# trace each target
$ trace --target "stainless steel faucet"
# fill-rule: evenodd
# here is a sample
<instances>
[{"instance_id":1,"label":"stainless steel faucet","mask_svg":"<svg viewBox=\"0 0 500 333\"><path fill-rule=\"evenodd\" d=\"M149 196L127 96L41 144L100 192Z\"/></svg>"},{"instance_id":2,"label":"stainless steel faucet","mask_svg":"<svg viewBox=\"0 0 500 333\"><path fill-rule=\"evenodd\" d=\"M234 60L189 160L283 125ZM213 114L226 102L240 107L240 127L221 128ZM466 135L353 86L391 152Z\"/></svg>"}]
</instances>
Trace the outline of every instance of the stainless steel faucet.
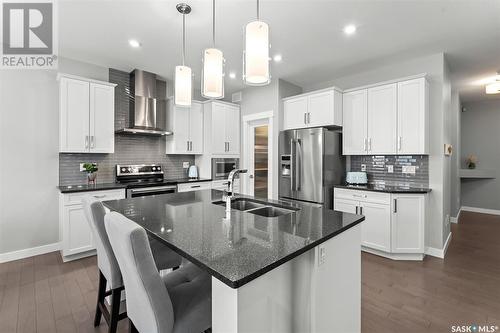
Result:
<instances>
[{"instance_id":1,"label":"stainless steel faucet","mask_svg":"<svg viewBox=\"0 0 500 333\"><path fill-rule=\"evenodd\" d=\"M228 177L228 189L229 190L225 191L224 190L223 199L226 203L226 212L230 212L231 208L231 200L234 196L234 178L237 174L242 173L247 173L247 169L233 169L230 173Z\"/></svg>"}]
</instances>

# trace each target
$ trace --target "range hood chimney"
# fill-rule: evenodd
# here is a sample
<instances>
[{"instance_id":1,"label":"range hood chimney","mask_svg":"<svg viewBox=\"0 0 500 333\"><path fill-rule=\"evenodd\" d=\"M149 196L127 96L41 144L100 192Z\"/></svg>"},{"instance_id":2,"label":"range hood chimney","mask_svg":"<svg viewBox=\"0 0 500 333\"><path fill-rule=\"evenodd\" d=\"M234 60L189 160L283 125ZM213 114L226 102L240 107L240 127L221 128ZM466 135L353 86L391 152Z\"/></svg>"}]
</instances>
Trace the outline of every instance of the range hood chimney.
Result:
<instances>
[{"instance_id":1,"label":"range hood chimney","mask_svg":"<svg viewBox=\"0 0 500 333\"><path fill-rule=\"evenodd\" d=\"M130 104L129 127L118 130L116 133L131 134L154 135L170 135L174 133L165 130L166 104L165 98L158 96L157 89L156 74L136 69L130 73Z\"/></svg>"}]
</instances>

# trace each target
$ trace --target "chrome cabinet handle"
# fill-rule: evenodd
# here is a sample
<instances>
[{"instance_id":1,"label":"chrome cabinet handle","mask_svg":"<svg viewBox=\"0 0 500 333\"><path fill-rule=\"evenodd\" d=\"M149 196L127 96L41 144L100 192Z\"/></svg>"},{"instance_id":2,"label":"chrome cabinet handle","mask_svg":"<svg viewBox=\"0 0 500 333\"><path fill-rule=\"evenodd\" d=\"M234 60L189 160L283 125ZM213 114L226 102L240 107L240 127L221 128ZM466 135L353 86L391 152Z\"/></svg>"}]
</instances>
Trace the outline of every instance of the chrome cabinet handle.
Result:
<instances>
[{"instance_id":1,"label":"chrome cabinet handle","mask_svg":"<svg viewBox=\"0 0 500 333\"><path fill-rule=\"evenodd\" d=\"M191 188L198 188L202 186L199 185L195 185L191 186Z\"/></svg>"},{"instance_id":2,"label":"chrome cabinet handle","mask_svg":"<svg viewBox=\"0 0 500 333\"><path fill-rule=\"evenodd\" d=\"M362 206L358 207L360 208L360 215L364 214L363 213L363 207Z\"/></svg>"},{"instance_id":3,"label":"chrome cabinet handle","mask_svg":"<svg viewBox=\"0 0 500 333\"><path fill-rule=\"evenodd\" d=\"M310 124L310 114L308 111L307 116L307 123Z\"/></svg>"},{"instance_id":4,"label":"chrome cabinet handle","mask_svg":"<svg viewBox=\"0 0 500 333\"><path fill-rule=\"evenodd\" d=\"M307 113L304 113L304 124L307 124Z\"/></svg>"},{"instance_id":5,"label":"chrome cabinet handle","mask_svg":"<svg viewBox=\"0 0 500 333\"><path fill-rule=\"evenodd\" d=\"M189 141L186 141L187 145L187 151L189 151Z\"/></svg>"},{"instance_id":6,"label":"chrome cabinet handle","mask_svg":"<svg viewBox=\"0 0 500 333\"><path fill-rule=\"evenodd\" d=\"M369 138L368 141L368 150L371 151L372 149L372 138Z\"/></svg>"},{"instance_id":7,"label":"chrome cabinet handle","mask_svg":"<svg viewBox=\"0 0 500 333\"><path fill-rule=\"evenodd\" d=\"M360 207L356 206L355 210L355 214L358 215L358 208Z\"/></svg>"},{"instance_id":8,"label":"chrome cabinet handle","mask_svg":"<svg viewBox=\"0 0 500 333\"><path fill-rule=\"evenodd\" d=\"M95 148L95 136L90 136L90 148Z\"/></svg>"},{"instance_id":9,"label":"chrome cabinet handle","mask_svg":"<svg viewBox=\"0 0 500 333\"><path fill-rule=\"evenodd\" d=\"M190 142L190 151L194 150L193 149L193 145L191 140Z\"/></svg>"},{"instance_id":10,"label":"chrome cabinet handle","mask_svg":"<svg viewBox=\"0 0 500 333\"><path fill-rule=\"evenodd\" d=\"M394 213L397 213L397 199L394 199Z\"/></svg>"},{"instance_id":11,"label":"chrome cabinet handle","mask_svg":"<svg viewBox=\"0 0 500 333\"><path fill-rule=\"evenodd\" d=\"M402 137L400 136L398 136L397 148L399 152L401 149Z\"/></svg>"},{"instance_id":12,"label":"chrome cabinet handle","mask_svg":"<svg viewBox=\"0 0 500 333\"><path fill-rule=\"evenodd\" d=\"M363 151L367 151L368 150L367 145L367 138L364 138L363 141Z\"/></svg>"},{"instance_id":13,"label":"chrome cabinet handle","mask_svg":"<svg viewBox=\"0 0 500 333\"><path fill-rule=\"evenodd\" d=\"M89 147L89 136L85 136L85 148L88 149Z\"/></svg>"},{"instance_id":14,"label":"chrome cabinet handle","mask_svg":"<svg viewBox=\"0 0 500 333\"><path fill-rule=\"evenodd\" d=\"M106 195L94 195L93 197L97 199L101 199L106 197Z\"/></svg>"}]
</instances>

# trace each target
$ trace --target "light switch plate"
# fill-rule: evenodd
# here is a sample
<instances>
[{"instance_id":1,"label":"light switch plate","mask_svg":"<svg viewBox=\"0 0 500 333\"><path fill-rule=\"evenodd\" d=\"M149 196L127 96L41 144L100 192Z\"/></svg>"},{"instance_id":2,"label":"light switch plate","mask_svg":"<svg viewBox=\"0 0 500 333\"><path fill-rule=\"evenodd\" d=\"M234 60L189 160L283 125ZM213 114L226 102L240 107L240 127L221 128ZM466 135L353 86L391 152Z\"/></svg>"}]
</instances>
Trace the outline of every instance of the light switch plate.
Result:
<instances>
[{"instance_id":1,"label":"light switch plate","mask_svg":"<svg viewBox=\"0 0 500 333\"><path fill-rule=\"evenodd\" d=\"M362 172L366 172L366 164L361 164L361 170Z\"/></svg>"},{"instance_id":2,"label":"light switch plate","mask_svg":"<svg viewBox=\"0 0 500 333\"><path fill-rule=\"evenodd\" d=\"M189 162L183 162L183 168L185 169L189 168L190 164Z\"/></svg>"},{"instance_id":3,"label":"light switch plate","mask_svg":"<svg viewBox=\"0 0 500 333\"><path fill-rule=\"evenodd\" d=\"M394 171L394 166L392 165L387 165L387 172L389 173L393 173Z\"/></svg>"}]
</instances>

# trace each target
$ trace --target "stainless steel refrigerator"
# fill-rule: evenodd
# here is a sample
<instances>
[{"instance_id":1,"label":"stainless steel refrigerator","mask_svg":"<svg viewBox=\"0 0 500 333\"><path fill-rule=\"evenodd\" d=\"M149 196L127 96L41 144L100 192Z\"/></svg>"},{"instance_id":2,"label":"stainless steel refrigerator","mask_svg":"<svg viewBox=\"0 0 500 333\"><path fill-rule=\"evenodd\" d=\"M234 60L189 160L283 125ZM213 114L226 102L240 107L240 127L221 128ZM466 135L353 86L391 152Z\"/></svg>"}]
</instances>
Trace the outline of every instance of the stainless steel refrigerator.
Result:
<instances>
[{"instance_id":1,"label":"stainless steel refrigerator","mask_svg":"<svg viewBox=\"0 0 500 333\"><path fill-rule=\"evenodd\" d=\"M312 128L281 131L279 135L279 197L283 199L291 199L322 204L327 208L332 209L333 205L332 199L333 185L342 183L345 172L345 160L341 153L341 141L342 133L338 130L323 128Z\"/></svg>"}]
</instances>

